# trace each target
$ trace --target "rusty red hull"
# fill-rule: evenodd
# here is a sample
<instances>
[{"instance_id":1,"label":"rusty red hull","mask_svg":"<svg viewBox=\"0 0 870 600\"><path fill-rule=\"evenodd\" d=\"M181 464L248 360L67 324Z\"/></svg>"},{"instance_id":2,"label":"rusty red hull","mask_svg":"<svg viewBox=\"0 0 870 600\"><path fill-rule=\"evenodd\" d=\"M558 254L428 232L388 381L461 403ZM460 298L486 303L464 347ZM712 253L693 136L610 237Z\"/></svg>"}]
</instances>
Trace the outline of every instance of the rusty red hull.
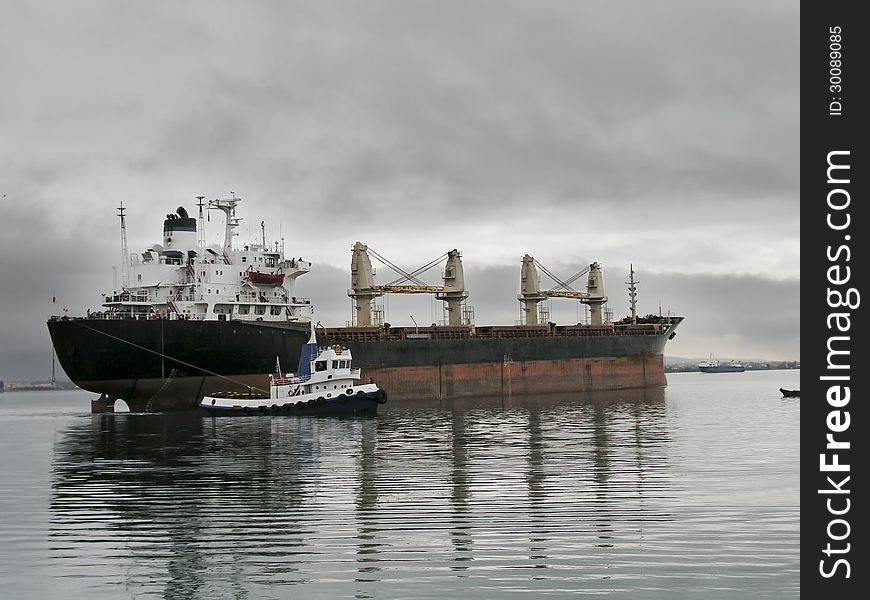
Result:
<instances>
[{"instance_id":1,"label":"rusty red hull","mask_svg":"<svg viewBox=\"0 0 870 600\"><path fill-rule=\"evenodd\" d=\"M391 401L509 395L528 395L579 392L666 386L666 380L662 355L650 355L641 356L535 361L502 362L404 367L371 367L364 370L365 376L370 377L382 387L389 390Z\"/></svg>"}]
</instances>

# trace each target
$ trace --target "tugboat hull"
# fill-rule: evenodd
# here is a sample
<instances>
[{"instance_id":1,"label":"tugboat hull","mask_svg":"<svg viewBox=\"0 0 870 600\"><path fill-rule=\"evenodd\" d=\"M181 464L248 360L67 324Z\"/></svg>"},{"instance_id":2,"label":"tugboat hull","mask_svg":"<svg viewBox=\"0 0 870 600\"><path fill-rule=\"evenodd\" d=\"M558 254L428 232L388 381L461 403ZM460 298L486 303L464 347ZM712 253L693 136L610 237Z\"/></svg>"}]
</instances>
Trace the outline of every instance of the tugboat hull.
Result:
<instances>
[{"instance_id":1,"label":"tugboat hull","mask_svg":"<svg viewBox=\"0 0 870 600\"><path fill-rule=\"evenodd\" d=\"M356 394L349 396L326 399L301 401L294 401L290 398L275 400L265 397L258 403L244 400L248 405L223 406L210 404L207 397L200 407L207 412L214 416L286 415L291 416L374 416L377 412L378 406L386 401L386 393L381 392Z\"/></svg>"}]
</instances>

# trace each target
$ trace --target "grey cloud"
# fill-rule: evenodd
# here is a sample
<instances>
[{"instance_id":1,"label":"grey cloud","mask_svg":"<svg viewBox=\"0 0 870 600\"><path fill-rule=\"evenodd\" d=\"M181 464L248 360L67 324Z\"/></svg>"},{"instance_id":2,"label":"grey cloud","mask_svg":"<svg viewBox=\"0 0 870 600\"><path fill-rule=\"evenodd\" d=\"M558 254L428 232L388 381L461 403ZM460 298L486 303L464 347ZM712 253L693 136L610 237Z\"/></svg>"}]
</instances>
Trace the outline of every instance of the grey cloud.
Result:
<instances>
[{"instance_id":1,"label":"grey cloud","mask_svg":"<svg viewBox=\"0 0 870 600\"><path fill-rule=\"evenodd\" d=\"M673 348L697 332L714 337L731 328L770 326L761 337L740 331L721 341L791 358L797 351L798 313L777 308L771 298L797 288L799 224L799 6L794 2L576 1L362 2L357 3L193 1L161 6L103 1L55 3L36 0L0 5L0 74L9 84L0 98L0 153L6 234L0 242L3 311L0 331L19 344L0 361L24 369L44 352L44 314L26 299L44 294L46 277L82 310L99 298L119 254L115 208L122 199L129 208L131 251L157 241L162 215L202 194L213 198L234 191L244 197L244 228L266 219L275 237L279 220L291 253L307 248L320 269L303 278L325 321L342 324L351 314L341 275L356 238L419 263L451 246L467 250L469 281L480 322L513 322L518 316L512 255L528 251L570 262L586 254L609 266L645 259L649 271L668 272L671 302L689 317ZM406 311L397 298L396 315L438 313L431 303L417 298ZM756 310L732 275L746 272L759 296ZM740 323L725 324L719 317L736 305Z\"/></svg>"}]
</instances>

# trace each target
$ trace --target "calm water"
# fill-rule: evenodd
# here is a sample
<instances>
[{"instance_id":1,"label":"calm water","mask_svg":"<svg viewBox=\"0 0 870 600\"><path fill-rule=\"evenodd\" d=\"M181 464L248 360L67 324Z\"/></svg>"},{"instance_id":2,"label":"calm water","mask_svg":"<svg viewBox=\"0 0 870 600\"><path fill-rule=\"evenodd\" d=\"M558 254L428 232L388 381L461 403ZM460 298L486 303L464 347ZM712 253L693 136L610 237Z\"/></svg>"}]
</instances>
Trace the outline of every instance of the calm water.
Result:
<instances>
[{"instance_id":1,"label":"calm water","mask_svg":"<svg viewBox=\"0 0 870 600\"><path fill-rule=\"evenodd\" d=\"M668 389L553 398L516 398L460 405L430 403L412 407L388 403L377 418L334 420L293 417L214 418L186 415L88 414L91 392L0 393L0 596L7 598L485 598L572 597L595 594L611 598L796 598L799 590L799 399L781 397L778 387L799 388L799 370L733 374L670 374Z\"/></svg>"}]
</instances>

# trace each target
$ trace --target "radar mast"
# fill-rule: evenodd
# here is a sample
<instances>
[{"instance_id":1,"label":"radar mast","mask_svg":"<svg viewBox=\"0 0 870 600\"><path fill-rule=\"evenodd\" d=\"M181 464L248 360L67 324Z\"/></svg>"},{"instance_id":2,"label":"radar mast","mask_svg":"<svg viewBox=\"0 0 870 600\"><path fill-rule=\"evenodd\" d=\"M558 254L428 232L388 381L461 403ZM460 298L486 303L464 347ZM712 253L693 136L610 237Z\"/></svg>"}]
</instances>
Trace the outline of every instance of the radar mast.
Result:
<instances>
[{"instance_id":1,"label":"radar mast","mask_svg":"<svg viewBox=\"0 0 870 600\"><path fill-rule=\"evenodd\" d=\"M120 202L120 206L118 208L118 215L120 219L121 253L121 262L122 288L128 287L129 283L129 255L127 242L125 212L127 210L123 206L123 202Z\"/></svg>"},{"instance_id":2,"label":"radar mast","mask_svg":"<svg viewBox=\"0 0 870 600\"><path fill-rule=\"evenodd\" d=\"M223 248L225 253L232 251L232 237L236 235L235 229L238 227L242 219L235 216L235 208L242 198L237 198L232 191L232 199L220 199L210 200L207 208L220 210L225 213L226 219L226 225L224 243Z\"/></svg>"}]
</instances>

